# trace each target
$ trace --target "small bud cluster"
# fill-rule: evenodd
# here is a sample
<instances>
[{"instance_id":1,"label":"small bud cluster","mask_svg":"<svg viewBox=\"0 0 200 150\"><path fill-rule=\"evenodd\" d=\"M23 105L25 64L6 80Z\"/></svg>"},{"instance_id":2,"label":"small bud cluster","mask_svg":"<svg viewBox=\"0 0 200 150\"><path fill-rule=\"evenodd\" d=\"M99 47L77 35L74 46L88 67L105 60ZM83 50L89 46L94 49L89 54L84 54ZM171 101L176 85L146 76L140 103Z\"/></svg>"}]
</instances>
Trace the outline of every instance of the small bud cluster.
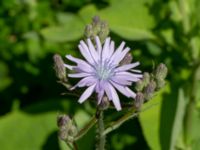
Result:
<instances>
[{"instance_id":1,"label":"small bud cluster","mask_svg":"<svg viewBox=\"0 0 200 150\"><path fill-rule=\"evenodd\" d=\"M108 35L109 33L109 28L107 22L103 21L102 22L98 16L96 16L92 19L92 23L87 25L86 25L84 34L86 38L90 38L93 42L94 44L94 40L97 35L100 39L101 43L103 43Z\"/></svg>"},{"instance_id":2,"label":"small bud cluster","mask_svg":"<svg viewBox=\"0 0 200 150\"><path fill-rule=\"evenodd\" d=\"M164 87L165 83L165 79L167 75L168 70L165 64L162 63L158 65L158 66L153 73L150 73L150 74L146 72L143 74L143 79L137 82L136 85L136 90L137 92L135 102L135 108L139 110L141 107L143 103L143 102L148 101L153 97L155 92L159 90L163 87Z\"/></svg>"},{"instance_id":3,"label":"small bud cluster","mask_svg":"<svg viewBox=\"0 0 200 150\"><path fill-rule=\"evenodd\" d=\"M58 115L57 120L57 126L59 127L59 131L58 135L60 139L66 142L72 142L74 141L74 137L76 136L78 131L76 126L75 125L73 120L67 115Z\"/></svg>"}]
</instances>

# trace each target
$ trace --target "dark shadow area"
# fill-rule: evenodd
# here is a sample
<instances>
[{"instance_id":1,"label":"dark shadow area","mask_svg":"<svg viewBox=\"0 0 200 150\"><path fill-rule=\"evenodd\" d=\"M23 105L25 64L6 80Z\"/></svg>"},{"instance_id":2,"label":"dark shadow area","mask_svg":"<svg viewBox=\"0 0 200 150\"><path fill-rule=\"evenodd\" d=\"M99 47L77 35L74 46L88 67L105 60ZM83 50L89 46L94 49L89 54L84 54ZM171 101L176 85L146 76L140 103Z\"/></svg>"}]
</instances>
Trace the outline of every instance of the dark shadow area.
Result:
<instances>
[{"instance_id":1,"label":"dark shadow area","mask_svg":"<svg viewBox=\"0 0 200 150\"><path fill-rule=\"evenodd\" d=\"M57 131L55 131L50 134L42 147L42 150L59 150L60 148L59 147L57 135Z\"/></svg>"},{"instance_id":2,"label":"dark shadow area","mask_svg":"<svg viewBox=\"0 0 200 150\"><path fill-rule=\"evenodd\" d=\"M110 133L107 138L107 143L109 143L106 148L109 150L113 150L113 146L112 148L111 145L113 137L114 136L116 135L117 139L117 140L119 143L123 140L121 136L119 135L128 135L128 136L136 138L135 141L128 143L127 142L123 148L123 149L127 150L131 150L135 149L140 150L150 150L150 149L145 140L143 135L142 134L142 129L139 122L137 118L133 119L132 119L123 124L120 128ZM108 146L109 144L109 148Z\"/></svg>"}]
</instances>

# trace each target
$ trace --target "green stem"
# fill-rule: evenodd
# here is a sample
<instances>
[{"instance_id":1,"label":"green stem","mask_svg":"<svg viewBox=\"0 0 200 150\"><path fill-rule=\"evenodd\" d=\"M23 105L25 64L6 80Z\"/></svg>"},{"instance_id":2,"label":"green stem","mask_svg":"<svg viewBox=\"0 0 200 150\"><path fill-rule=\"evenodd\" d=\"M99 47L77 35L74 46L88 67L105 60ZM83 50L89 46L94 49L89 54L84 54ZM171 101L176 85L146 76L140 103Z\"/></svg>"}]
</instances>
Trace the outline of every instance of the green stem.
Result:
<instances>
[{"instance_id":1,"label":"green stem","mask_svg":"<svg viewBox=\"0 0 200 150\"><path fill-rule=\"evenodd\" d=\"M96 124L97 120L96 116L93 116L91 120L84 126L85 127L81 129L78 133L74 139L75 141L79 139L87 133L90 128L91 128Z\"/></svg>"},{"instance_id":2,"label":"green stem","mask_svg":"<svg viewBox=\"0 0 200 150\"><path fill-rule=\"evenodd\" d=\"M194 66L194 69L192 77L192 83L190 89L191 89L190 92L189 101L186 108L186 112L184 120L184 137L185 143L188 149L191 145L191 139L192 141L190 134L191 136L192 128L193 128L192 119L194 114L195 108L195 104L197 100L197 95L196 97L197 91L197 84L200 79L199 80L200 64L198 61L197 65Z\"/></svg>"},{"instance_id":3,"label":"green stem","mask_svg":"<svg viewBox=\"0 0 200 150\"><path fill-rule=\"evenodd\" d=\"M109 125L108 126L103 133L103 135L105 135L120 127L122 124L130 119L134 118L134 117L138 116L139 113L147 110L152 107L157 105L157 103L156 103L154 104L153 104L149 106L148 106L140 111L139 112L134 109L131 110L119 119L118 120L114 122Z\"/></svg>"},{"instance_id":4,"label":"green stem","mask_svg":"<svg viewBox=\"0 0 200 150\"><path fill-rule=\"evenodd\" d=\"M98 115L99 115L98 118L98 130L97 128L98 132L99 135L98 136L97 150L105 150L106 137L107 136L103 134L104 132L104 128L105 130L104 125L103 114L103 110L99 110Z\"/></svg>"},{"instance_id":5,"label":"green stem","mask_svg":"<svg viewBox=\"0 0 200 150\"><path fill-rule=\"evenodd\" d=\"M136 110L132 111L131 111L116 121L110 124L108 128L106 128L106 129L103 133L103 135L105 135L116 129L122 125L123 123L132 118L137 116L137 113L134 111Z\"/></svg>"}]
</instances>

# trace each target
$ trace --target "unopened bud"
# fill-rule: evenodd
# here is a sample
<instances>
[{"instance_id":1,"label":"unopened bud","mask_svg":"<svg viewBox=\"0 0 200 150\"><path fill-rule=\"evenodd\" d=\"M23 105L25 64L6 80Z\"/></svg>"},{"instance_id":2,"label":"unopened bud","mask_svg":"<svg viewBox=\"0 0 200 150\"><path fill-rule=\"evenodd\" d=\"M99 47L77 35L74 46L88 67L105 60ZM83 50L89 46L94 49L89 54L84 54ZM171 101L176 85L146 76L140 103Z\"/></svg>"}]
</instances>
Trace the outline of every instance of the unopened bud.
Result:
<instances>
[{"instance_id":1,"label":"unopened bud","mask_svg":"<svg viewBox=\"0 0 200 150\"><path fill-rule=\"evenodd\" d=\"M160 80L156 80L157 87L155 88L158 90L164 87L165 85L165 80L161 79Z\"/></svg>"},{"instance_id":2,"label":"unopened bud","mask_svg":"<svg viewBox=\"0 0 200 150\"><path fill-rule=\"evenodd\" d=\"M135 101L134 105L137 110L141 110L140 109L144 101L144 97L143 93L139 92L136 94Z\"/></svg>"},{"instance_id":3,"label":"unopened bud","mask_svg":"<svg viewBox=\"0 0 200 150\"><path fill-rule=\"evenodd\" d=\"M144 88L144 84L142 80L140 80L136 82L136 87L135 85L136 91L141 92Z\"/></svg>"},{"instance_id":4,"label":"unopened bud","mask_svg":"<svg viewBox=\"0 0 200 150\"><path fill-rule=\"evenodd\" d=\"M103 21L102 21L100 25L101 27L100 32L98 34L99 37L101 42L103 43L108 36L109 34L109 27L107 22Z\"/></svg>"},{"instance_id":5,"label":"unopened bud","mask_svg":"<svg viewBox=\"0 0 200 150\"><path fill-rule=\"evenodd\" d=\"M92 25L88 24L87 26L86 24L84 35L85 33L86 38L91 38L93 34Z\"/></svg>"},{"instance_id":6,"label":"unopened bud","mask_svg":"<svg viewBox=\"0 0 200 150\"><path fill-rule=\"evenodd\" d=\"M143 80L144 87L145 87L149 84L150 80L150 74L146 72L144 72L142 82Z\"/></svg>"},{"instance_id":7,"label":"unopened bud","mask_svg":"<svg viewBox=\"0 0 200 150\"><path fill-rule=\"evenodd\" d=\"M129 64L131 63L133 58L131 54L132 53L127 53L123 59L120 63L120 65L124 65Z\"/></svg>"},{"instance_id":8,"label":"unopened bud","mask_svg":"<svg viewBox=\"0 0 200 150\"><path fill-rule=\"evenodd\" d=\"M72 119L67 115L59 115L57 118L57 124L59 128L59 133L58 135L60 139L68 142L73 142L74 138L77 134L78 131L76 126Z\"/></svg>"},{"instance_id":9,"label":"unopened bud","mask_svg":"<svg viewBox=\"0 0 200 150\"><path fill-rule=\"evenodd\" d=\"M56 54L53 56L54 64L54 70L55 68L57 78L58 78L62 81L67 81L66 74L66 70L64 66L64 63L60 55Z\"/></svg>"},{"instance_id":10,"label":"unopened bud","mask_svg":"<svg viewBox=\"0 0 200 150\"><path fill-rule=\"evenodd\" d=\"M104 110L108 109L110 105L110 101L109 101L107 96L104 96L102 99L102 100L99 106L100 106L100 109Z\"/></svg>"},{"instance_id":11,"label":"unopened bud","mask_svg":"<svg viewBox=\"0 0 200 150\"><path fill-rule=\"evenodd\" d=\"M155 74L156 79L160 80L164 80L166 78L168 70L165 64L162 63L160 64L159 65L156 69Z\"/></svg>"},{"instance_id":12,"label":"unopened bud","mask_svg":"<svg viewBox=\"0 0 200 150\"><path fill-rule=\"evenodd\" d=\"M101 43L103 43L107 37L109 33L109 28L107 23L103 21L100 20L99 16L95 16L94 18L93 16L92 23L86 26L85 31L84 33L86 38L90 38L94 44L95 42L95 40L94 40L96 36L99 36Z\"/></svg>"},{"instance_id":13,"label":"unopened bud","mask_svg":"<svg viewBox=\"0 0 200 150\"><path fill-rule=\"evenodd\" d=\"M99 16L94 16L92 19L92 24L95 25L99 24L100 22L101 21Z\"/></svg>"},{"instance_id":14,"label":"unopened bud","mask_svg":"<svg viewBox=\"0 0 200 150\"><path fill-rule=\"evenodd\" d=\"M66 126L69 121L71 121L70 117L67 115L59 115L57 118L57 126L60 127Z\"/></svg>"},{"instance_id":15,"label":"unopened bud","mask_svg":"<svg viewBox=\"0 0 200 150\"><path fill-rule=\"evenodd\" d=\"M145 97L146 100L150 100L153 96L154 92L156 88L156 82L152 80L151 82L150 80L150 82L147 86L144 91Z\"/></svg>"}]
</instances>

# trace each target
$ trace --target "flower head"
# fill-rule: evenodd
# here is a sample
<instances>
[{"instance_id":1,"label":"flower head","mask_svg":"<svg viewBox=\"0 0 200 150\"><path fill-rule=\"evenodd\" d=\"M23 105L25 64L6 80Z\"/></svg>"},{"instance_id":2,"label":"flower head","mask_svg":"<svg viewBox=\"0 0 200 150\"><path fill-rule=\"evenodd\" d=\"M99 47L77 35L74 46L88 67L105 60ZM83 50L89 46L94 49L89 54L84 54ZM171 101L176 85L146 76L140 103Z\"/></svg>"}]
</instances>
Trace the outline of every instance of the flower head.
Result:
<instances>
[{"instance_id":1,"label":"flower head","mask_svg":"<svg viewBox=\"0 0 200 150\"><path fill-rule=\"evenodd\" d=\"M77 64L76 66L72 66L65 63L65 67L76 72L72 74L68 74L68 77L75 78L82 78L72 89L79 87L88 87L80 97L78 101L79 103L83 103L89 97L90 97L93 92L97 93L98 100L98 104L100 104L104 95L106 95L110 101L112 101L115 107L118 111L121 110L121 106L119 98L116 89L125 96L135 98L136 94L128 87L134 82L138 81L143 77L139 70L132 69L139 65L139 62L121 65L120 63L124 58L131 48L125 47L125 42L122 42L119 47L115 51L115 44L110 38L106 38L104 45L101 44L99 37L95 37L96 47L93 44L90 39L87 39L87 42L81 41L78 47L85 60L79 59L74 57L70 55L66 55L66 58L73 62Z\"/></svg>"}]
</instances>

